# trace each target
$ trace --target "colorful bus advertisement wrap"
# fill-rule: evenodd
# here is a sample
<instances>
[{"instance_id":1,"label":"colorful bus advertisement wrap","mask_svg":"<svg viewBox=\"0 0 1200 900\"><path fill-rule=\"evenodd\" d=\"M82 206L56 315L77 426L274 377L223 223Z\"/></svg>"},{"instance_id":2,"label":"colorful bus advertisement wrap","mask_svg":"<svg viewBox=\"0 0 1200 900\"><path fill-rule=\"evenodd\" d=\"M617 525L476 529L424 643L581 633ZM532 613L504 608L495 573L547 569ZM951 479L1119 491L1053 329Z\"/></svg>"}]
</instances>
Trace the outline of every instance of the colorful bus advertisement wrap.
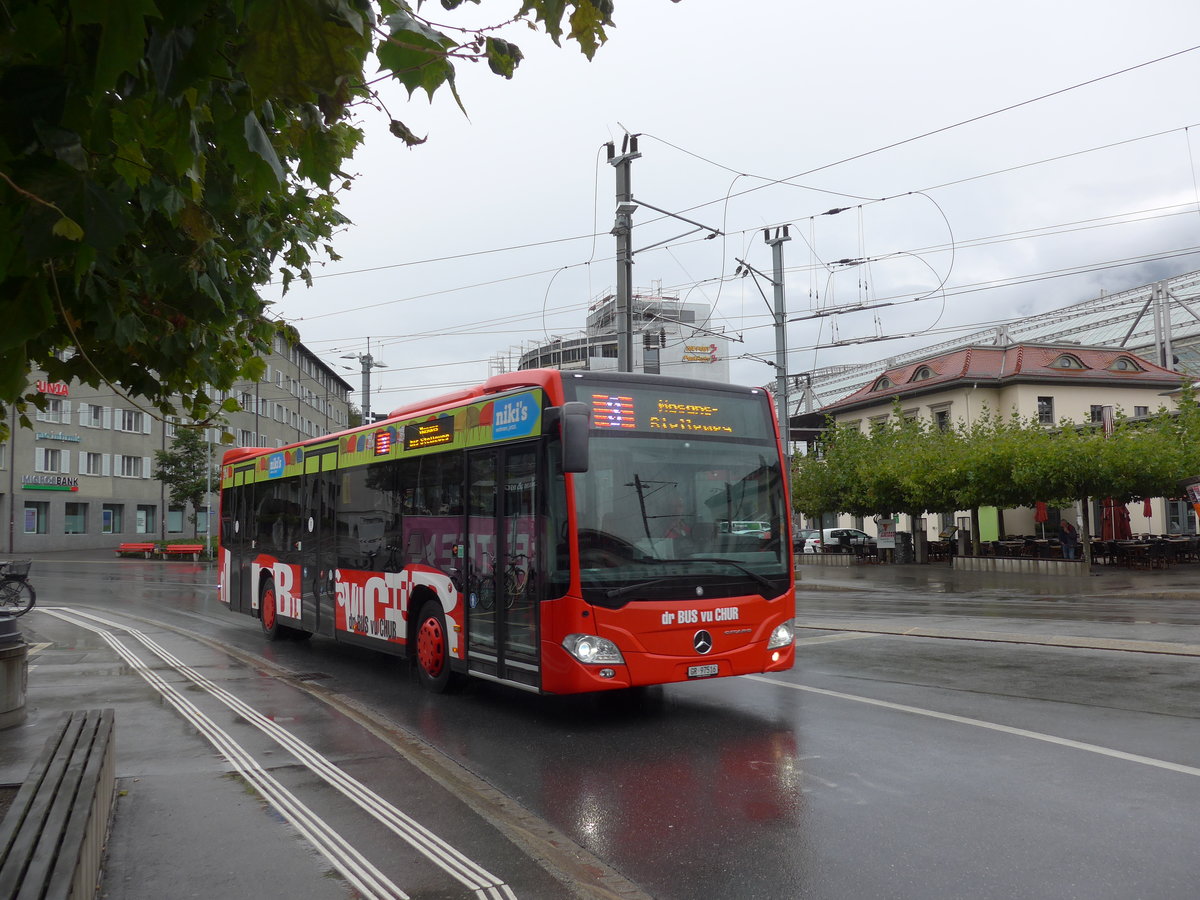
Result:
<instances>
[{"instance_id":1,"label":"colorful bus advertisement wrap","mask_svg":"<svg viewBox=\"0 0 1200 900\"><path fill-rule=\"evenodd\" d=\"M226 452L221 469L219 596L233 611L257 617L267 637L318 635L412 658L422 683L441 691L454 679L473 676L540 693L590 692L787 669L794 662L794 580L784 462L770 396L764 390L647 375L533 370L497 376L476 388L398 410L383 421L276 449L241 448Z\"/></svg>"}]
</instances>

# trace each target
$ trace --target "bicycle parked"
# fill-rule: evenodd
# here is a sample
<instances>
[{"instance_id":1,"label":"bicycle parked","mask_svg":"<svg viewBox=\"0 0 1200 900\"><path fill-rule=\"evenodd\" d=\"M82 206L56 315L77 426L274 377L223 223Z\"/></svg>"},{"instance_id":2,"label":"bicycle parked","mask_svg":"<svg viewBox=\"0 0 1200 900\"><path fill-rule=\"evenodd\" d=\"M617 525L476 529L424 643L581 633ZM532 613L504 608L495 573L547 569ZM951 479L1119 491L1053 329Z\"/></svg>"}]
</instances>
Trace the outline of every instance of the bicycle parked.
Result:
<instances>
[{"instance_id":1,"label":"bicycle parked","mask_svg":"<svg viewBox=\"0 0 1200 900\"><path fill-rule=\"evenodd\" d=\"M0 616L17 617L29 611L34 606L36 598L35 591L28 581L28 575L33 560L25 559L23 560L12 560L0 566Z\"/></svg>"},{"instance_id":2,"label":"bicycle parked","mask_svg":"<svg viewBox=\"0 0 1200 900\"><path fill-rule=\"evenodd\" d=\"M519 560L528 561L529 557L525 554L511 554L503 571L503 579L506 609L511 609L516 601L523 595L530 582L531 573L527 565L522 565ZM479 571L469 578L469 592L472 597L476 597L484 610L491 610L495 604L495 590L496 586L494 578L497 562L497 558L487 550L483 550L482 554L486 568Z\"/></svg>"}]
</instances>

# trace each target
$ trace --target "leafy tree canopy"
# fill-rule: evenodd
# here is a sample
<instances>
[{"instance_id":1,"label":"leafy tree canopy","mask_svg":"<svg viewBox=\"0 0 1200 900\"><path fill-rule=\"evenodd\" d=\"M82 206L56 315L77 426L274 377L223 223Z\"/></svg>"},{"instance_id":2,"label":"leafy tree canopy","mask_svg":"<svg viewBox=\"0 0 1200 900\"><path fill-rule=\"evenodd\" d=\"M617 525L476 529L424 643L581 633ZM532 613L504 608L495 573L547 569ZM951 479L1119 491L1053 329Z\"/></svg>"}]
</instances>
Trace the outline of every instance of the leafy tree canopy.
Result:
<instances>
[{"instance_id":1,"label":"leafy tree canopy","mask_svg":"<svg viewBox=\"0 0 1200 900\"><path fill-rule=\"evenodd\" d=\"M27 404L42 401L29 384L30 370L43 369L52 381L76 379L94 387L106 383L172 413L177 395L187 416L203 422L214 412L207 389L261 376L262 353L281 326L269 321L256 288L275 278L308 282L315 252L338 258L329 242L346 220L338 211L338 193L352 185L344 166L363 138L357 112L368 105L388 116L391 132L411 146L424 141L382 107L366 69L372 58L411 94L447 88L462 106L455 83L456 63L485 60L492 72L510 79L523 57L518 46L500 36L504 25L540 29L556 43L573 40L590 60L612 24L612 0L519 0L515 13L495 26L456 28L431 22L419 0L7 0L0 7L0 313L7 324L0 338L0 403L16 403L24 423ZM451 14L468 5L464 0L441 0L441 11Z\"/></svg>"},{"instance_id":2,"label":"leafy tree canopy","mask_svg":"<svg viewBox=\"0 0 1200 900\"><path fill-rule=\"evenodd\" d=\"M1088 497L1111 498L1121 504L1147 497L1174 496L1183 481L1200 473L1200 410L1192 387L1184 385L1176 412L1163 409L1148 421L1132 421L1119 415L1111 435L1098 425L1063 422L1051 429L1031 420L985 414L971 424L943 431L924 420L905 421L897 406L888 422L875 424L867 435L854 425L830 425L816 452L796 460L793 473L793 505L813 518L832 511L867 516L900 512L916 515L993 506L1002 508L1031 507L1040 501L1063 507Z\"/></svg>"}]
</instances>

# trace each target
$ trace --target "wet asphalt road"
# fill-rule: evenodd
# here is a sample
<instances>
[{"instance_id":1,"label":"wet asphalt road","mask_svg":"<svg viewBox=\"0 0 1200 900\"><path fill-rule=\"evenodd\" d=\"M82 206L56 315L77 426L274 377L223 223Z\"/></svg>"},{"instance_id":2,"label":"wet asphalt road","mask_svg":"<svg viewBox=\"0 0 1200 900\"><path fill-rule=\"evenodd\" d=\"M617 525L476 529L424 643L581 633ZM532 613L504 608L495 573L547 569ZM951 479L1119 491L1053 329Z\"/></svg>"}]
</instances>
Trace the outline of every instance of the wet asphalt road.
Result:
<instances>
[{"instance_id":1,"label":"wet asphalt road","mask_svg":"<svg viewBox=\"0 0 1200 900\"><path fill-rule=\"evenodd\" d=\"M311 741L332 746L338 763L403 806L406 801L505 877L516 897L645 895L670 900L699 897L974 897L1174 898L1192 896L1200 867L1193 848L1200 819L1200 657L868 633L870 623L924 626L975 637L992 633L1104 635L1168 641L1200 622L1194 600L1087 598L1058 589L1019 599L985 587L966 595L849 584L847 590L804 592L799 618L815 627L801 630L797 667L783 675L671 686L634 697L541 698L480 683L455 696L425 695L395 660L329 642L264 644L253 620L228 613L216 602L206 567L129 561L60 564L36 571L40 603L161 622L283 667L342 702L428 745L476 779L455 789L510 797L519 826L480 820L472 799L451 798L408 763L366 738L332 709L239 670L210 647L195 651L209 670L229 670L231 689ZM583 851L575 885L544 873L518 836L541 821ZM371 858L388 856L395 839L339 808L331 816ZM469 896L422 875L405 887L412 897ZM222 768L201 748L193 750L179 797L198 773ZM280 766L300 791L329 792L290 763ZM72 624L40 618L34 627L66 643ZM131 699L150 692L131 674L109 665ZM607 878L586 879L588 859L610 867ZM170 633L180 655L190 641Z\"/></svg>"}]
</instances>

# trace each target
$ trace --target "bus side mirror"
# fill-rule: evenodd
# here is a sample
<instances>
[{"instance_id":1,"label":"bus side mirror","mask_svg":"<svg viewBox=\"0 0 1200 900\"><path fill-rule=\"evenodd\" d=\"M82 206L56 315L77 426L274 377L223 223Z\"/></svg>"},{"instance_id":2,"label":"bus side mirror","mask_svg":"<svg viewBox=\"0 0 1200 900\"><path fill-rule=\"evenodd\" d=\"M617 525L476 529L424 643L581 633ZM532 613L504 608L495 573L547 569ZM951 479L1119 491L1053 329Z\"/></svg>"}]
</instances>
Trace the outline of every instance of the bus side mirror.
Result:
<instances>
[{"instance_id":1,"label":"bus side mirror","mask_svg":"<svg viewBox=\"0 0 1200 900\"><path fill-rule=\"evenodd\" d=\"M562 468L565 473L585 473L589 468L588 449L590 422L590 412L586 403L575 401L565 402L561 407L553 407L546 410L546 424L550 429L557 423L562 449Z\"/></svg>"}]
</instances>

